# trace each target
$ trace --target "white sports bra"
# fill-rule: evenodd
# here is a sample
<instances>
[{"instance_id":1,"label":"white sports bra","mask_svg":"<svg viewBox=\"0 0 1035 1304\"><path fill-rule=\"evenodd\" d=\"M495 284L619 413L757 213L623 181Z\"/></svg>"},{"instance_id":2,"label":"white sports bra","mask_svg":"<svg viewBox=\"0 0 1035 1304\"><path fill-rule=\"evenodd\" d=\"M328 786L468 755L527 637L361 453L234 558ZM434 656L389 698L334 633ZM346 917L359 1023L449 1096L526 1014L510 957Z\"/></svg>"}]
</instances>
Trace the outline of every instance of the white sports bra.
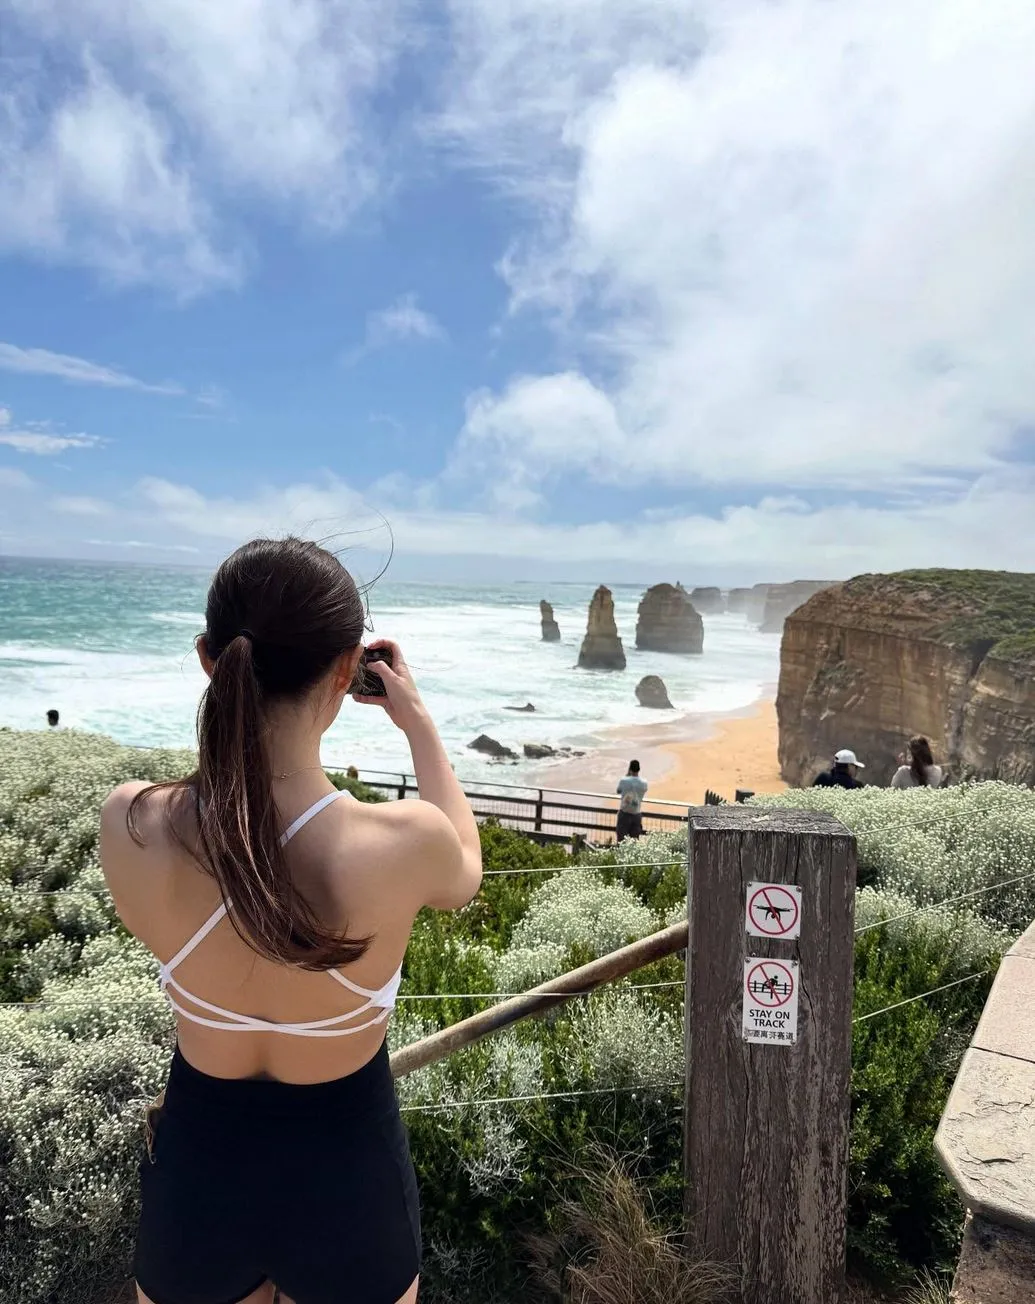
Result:
<instances>
[{"instance_id":1,"label":"white sports bra","mask_svg":"<svg viewBox=\"0 0 1035 1304\"><path fill-rule=\"evenodd\" d=\"M326 970L327 974L351 992L367 999L357 1009L325 1019L294 1023L279 1023L231 1011L201 999L182 986L173 975L174 971L225 917L232 902L228 901L220 905L170 961L159 965L160 985L172 1007L179 1015L195 1023L220 1030L274 1032L300 1036L323 1037L347 1035L362 1031L387 1019L395 1005L402 974L401 966L382 988L375 991L356 985L336 969ZM350 797L344 790L326 795L311 806L290 825L281 837L281 846L285 844L315 816L340 797ZM178 1003L174 992L201 1009L220 1017L216 1019L202 1016ZM358 1024L350 1022L373 1010L380 1012Z\"/></svg>"}]
</instances>

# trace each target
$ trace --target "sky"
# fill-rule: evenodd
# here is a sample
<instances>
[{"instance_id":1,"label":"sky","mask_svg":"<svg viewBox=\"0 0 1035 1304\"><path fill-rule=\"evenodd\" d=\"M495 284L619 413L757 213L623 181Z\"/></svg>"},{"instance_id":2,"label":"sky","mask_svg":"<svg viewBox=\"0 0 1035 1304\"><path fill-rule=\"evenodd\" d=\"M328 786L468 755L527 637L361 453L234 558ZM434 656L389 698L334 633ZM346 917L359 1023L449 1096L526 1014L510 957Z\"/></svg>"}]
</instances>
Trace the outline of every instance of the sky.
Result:
<instances>
[{"instance_id":1,"label":"sky","mask_svg":"<svg viewBox=\"0 0 1035 1304\"><path fill-rule=\"evenodd\" d=\"M1035 569L1035 9L1029 0L213 0L0 0L0 553L208 565L255 533L304 532L349 546L371 571L395 548L392 576L453 581L552 578L739 583L932 565Z\"/></svg>"}]
</instances>

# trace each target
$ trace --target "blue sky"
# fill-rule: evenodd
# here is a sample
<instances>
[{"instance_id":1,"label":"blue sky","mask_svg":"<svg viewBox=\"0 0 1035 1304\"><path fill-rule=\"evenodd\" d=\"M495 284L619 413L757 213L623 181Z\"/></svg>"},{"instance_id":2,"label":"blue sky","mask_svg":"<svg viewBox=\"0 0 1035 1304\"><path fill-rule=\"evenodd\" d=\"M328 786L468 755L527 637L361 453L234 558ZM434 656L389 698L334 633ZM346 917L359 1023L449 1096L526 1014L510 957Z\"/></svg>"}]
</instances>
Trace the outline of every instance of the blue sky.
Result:
<instances>
[{"instance_id":1,"label":"blue sky","mask_svg":"<svg viewBox=\"0 0 1035 1304\"><path fill-rule=\"evenodd\" d=\"M1035 568L1035 240L1035 13L1019 0L900 0L894 5L852 0L509 0L155 0L0 0L0 552L208 564L253 532L294 529L369 541L371 569L387 547L381 515L392 523L398 577L650 579L741 581L939 564Z\"/></svg>"}]
</instances>

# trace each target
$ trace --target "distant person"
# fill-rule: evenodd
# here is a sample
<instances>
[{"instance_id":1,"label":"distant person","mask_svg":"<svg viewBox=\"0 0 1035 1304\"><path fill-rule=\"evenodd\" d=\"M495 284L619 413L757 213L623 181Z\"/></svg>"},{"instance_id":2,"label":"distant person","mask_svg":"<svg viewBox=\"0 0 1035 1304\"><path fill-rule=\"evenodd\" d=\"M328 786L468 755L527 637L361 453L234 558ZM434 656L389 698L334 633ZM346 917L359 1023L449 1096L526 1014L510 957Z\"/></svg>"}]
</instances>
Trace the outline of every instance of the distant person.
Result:
<instances>
[{"instance_id":1,"label":"distant person","mask_svg":"<svg viewBox=\"0 0 1035 1304\"><path fill-rule=\"evenodd\" d=\"M358 781L359 775L358 769L355 766L351 765L347 768L346 775L347 778L354 781Z\"/></svg>"},{"instance_id":2,"label":"distant person","mask_svg":"<svg viewBox=\"0 0 1035 1304\"><path fill-rule=\"evenodd\" d=\"M860 762L852 750L842 749L835 754L834 763L831 769L818 775L812 786L817 787L841 787L847 789L857 789L866 786L858 778L858 772L866 767Z\"/></svg>"},{"instance_id":3,"label":"distant person","mask_svg":"<svg viewBox=\"0 0 1035 1304\"><path fill-rule=\"evenodd\" d=\"M630 837L636 839L643 835L642 812L642 800L648 788L647 783L640 778L640 764L638 760L632 760L629 764L627 775L620 780L617 786L617 792L621 799L616 825L616 835L618 843Z\"/></svg>"},{"instance_id":4,"label":"distant person","mask_svg":"<svg viewBox=\"0 0 1035 1304\"><path fill-rule=\"evenodd\" d=\"M925 737L917 736L910 740L906 753L899 759L904 762L894 774L891 784L892 789L908 789L918 787L938 788L943 784L944 776L942 768L934 763L930 742Z\"/></svg>"},{"instance_id":5,"label":"distant person","mask_svg":"<svg viewBox=\"0 0 1035 1304\"><path fill-rule=\"evenodd\" d=\"M47 711L47 719L48 725L52 728L58 727L59 723L59 713L55 708Z\"/></svg>"}]
</instances>

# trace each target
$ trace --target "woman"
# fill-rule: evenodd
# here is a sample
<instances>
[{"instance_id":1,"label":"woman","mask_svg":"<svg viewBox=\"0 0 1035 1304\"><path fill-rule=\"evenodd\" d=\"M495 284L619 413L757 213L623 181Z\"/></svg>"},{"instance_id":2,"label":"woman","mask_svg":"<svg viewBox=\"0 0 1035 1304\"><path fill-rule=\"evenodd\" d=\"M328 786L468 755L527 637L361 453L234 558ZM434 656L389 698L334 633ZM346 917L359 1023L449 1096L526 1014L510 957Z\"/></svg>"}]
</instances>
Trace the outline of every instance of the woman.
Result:
<instances>
[{"instance_id":1,"label":"woman","mask_svg":"<svg viewBox=\"0 0 1035 1304\"><path fill-rule=\"evenodd\" d=\"M199 765L194 777L166 785L125 784L110 794L102 814L101 850L104 872L123 922L160 960L161 983L176 1013L177 1048L141 1169L142 1208L135 1265L139 1301L153 1304L270 1304L276 1285L286 1304L413 1304L421 1258L419 1215L414 1173L392 1083L384 1037L411 928L420 908L457 909L480 888L481 860L477 826L397 646L382 642L392 662L369 663L386 695L356 694L357 702L380 706L407 737L422 801L360 804L333 789L320 764L320 742L362 672L364 608L352 579L334 556L312 543L289 539L250 542L222 564L210 588L199 656L209 682L199 709Z\"/></svg>"},{"instance_id":2,"label":"woman","mask_svg":"<svg viewBox=\"0 0 1035 1304\"><path fill-rule=\"evenodd\" d=\"M892 779L891 787L895 789L907 789L915 787L940 787L943 781L943 771L934 761L929 741L925 737L917 736L909 741L906 753L899 760L909 763L901 764Z\"/></svg>"}]
</instances>

